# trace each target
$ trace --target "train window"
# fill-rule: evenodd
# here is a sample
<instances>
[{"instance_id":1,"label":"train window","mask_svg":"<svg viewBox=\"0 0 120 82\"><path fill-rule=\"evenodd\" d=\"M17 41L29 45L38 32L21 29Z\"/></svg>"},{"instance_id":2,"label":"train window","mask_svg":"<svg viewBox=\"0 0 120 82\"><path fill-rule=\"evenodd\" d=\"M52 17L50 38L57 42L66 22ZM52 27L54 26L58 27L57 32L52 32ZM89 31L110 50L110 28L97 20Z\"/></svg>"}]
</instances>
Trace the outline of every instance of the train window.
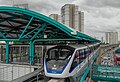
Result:
<instances>
[{"instance_id":1,"label":"train window","mask_svg":"<svg viewBox=\"0 0 120 82\"><path fill-rule=\"evenodd\" d=\"M51 54L53 55L50 55L50 59L54 59L55 57L56 52L57 54L57 50L53 49L55 50L51 50L50 53Z\"/></svg>"},{"instance_id":2,"label":"train window","mask_svg":"<svg viewBox=\"0 0 120 82\"><path fill-rule=\"evenodd\" d=\"M86 57L86 50L84 48L84 53L83 56L85 60Z\"/></svg>"},{"instance_id":3,"label":"train window","mask_svg":"<svg viewBox=\"0 0 120 82\"><path fill-rule=\"evenodd\" d=\"M88 49L86 47L85 52L85 59L88 53Z\"/></svg>"},{"instance_id":4,"label":"train window","mask_svg":"<svg viewBox=\"0 0 120 82\"><path fill-rule=\"evenodd\" d=\"M84 58L84 48L81 52L81 54Z\"/></svg>"},{"instance_id":5,"label":"train window","mask_svg":"<svg viewBox=\"0 0 120 82\"><path fill-rule=\"evenodd\" d=\"M90 54L92 52L91 48L90 46L89 50Z\"/></svg>"},{"instance_id":6,"label":"train window","mask_svg":"<svg viewBox=\"0 0 120 82\"><path fill-rule=\"evenodd\" d=\"M88 48L88 54L92 53L91 52L90 48Z\"/></svg>"},{"instance_id":7,"label":"train window","mask_svg":"<svg viewBox=\"0 0 120 82\"><path fill-rule=\"evenodd\" d=\"M92 48L90 46L90 54L92 52Z\"/></svg>"},{"instance_id":8,"label":"train window","mask_svg":"<svg viewBox=\"0 0 120 82\"><path fill-rule=\"evenodd\" d=\"M79 62L80 55L79 51L76 51L76 52L75 56L74 61L76 64L76 66Z\"/></svg>"},{"instance_id":9,"label":"train window","mask_svg":"<svg viewBox=\"0 0 120 82\"><path fill-rule=\"evenodd\" d=\"M47 53L48 59L47 57L48 62L50 60L65 60L71 57L72 53L73 53L74 49L67 47L62 47L56 46L58 47L54 47L48 50Z\"/></svg>"},{"instance_id":10,"label":"train window","mask_svg":"<svg viewBox=\"0 0 120 82\"><path fill-rule=\"evenodd\" d=\"M88 48L87 48L85 49L84 50L84 59L88 56L89 50L88 52Z\"/></svg>"},{"instance_id":11,"label":"train window","mask_svg":"<svg viewBox=\"0 0 120 82\"><path fill-rule=\"evenodd\" d=\"M80 64L84 59L84 54L82 54L82 51L84 50L79 50L80 56Z\"/></svg>"},{"instance_id":12,"label":"train window","mask_svg":"<svg viewBox=\"0 0 120 82\"><path fill-rule=\"evenodd\" d=\"M50 56L49 54L50 58L51 59L55 59L60 60L61 58L61 60L66 58L67 56L67 54L68 56L70 51L66 49L54 49L50 51Z\"/></svg>"},{"instance_id":13,"label":"train window","mask_svg":"<svg viewBox=\"0 0 120 82\"><path fill-rule=\"evenodd\" d=\"M80 64L80 51L76 51L74 59L69 72L73 72L72 71L76 66Z\"/></svg>"},{"instance_id":14,"label":"train window","mask_svg":"<svg viewBox=\"0 0 120 82\"><path fill-rule=\"evenodd\" d=\"M94 51L94 47L92 45L91 50L92 48L92 53Z\"/></svg>"}]
</instances>

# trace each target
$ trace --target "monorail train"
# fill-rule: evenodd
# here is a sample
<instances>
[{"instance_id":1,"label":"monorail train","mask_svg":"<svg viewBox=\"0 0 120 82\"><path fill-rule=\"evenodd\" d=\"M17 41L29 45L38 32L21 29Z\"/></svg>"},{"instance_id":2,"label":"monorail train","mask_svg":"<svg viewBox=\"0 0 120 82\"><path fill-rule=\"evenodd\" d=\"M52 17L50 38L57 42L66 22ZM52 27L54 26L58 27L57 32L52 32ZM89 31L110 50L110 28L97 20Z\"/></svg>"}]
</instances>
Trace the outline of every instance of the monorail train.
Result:
<instances>
[{"instance_id":1,"label":"monorail train","mask_svg":"<svg viewBox=\"0 0 120 82\"><path fill-rule=\"evenodd\" d=\"M45 56L44 57L44 68L45 74L47 77L56 78L65 78L65 82L78 82L80 78L84 73L88 65L88 61L89 63L92 59L94 54L93 54L96 50L97 52L98 46L99 48L100 43L94 43L96 44L82 45L84 44L74 45L59 45L48 49Z\"/></svg>"}]
</instances>

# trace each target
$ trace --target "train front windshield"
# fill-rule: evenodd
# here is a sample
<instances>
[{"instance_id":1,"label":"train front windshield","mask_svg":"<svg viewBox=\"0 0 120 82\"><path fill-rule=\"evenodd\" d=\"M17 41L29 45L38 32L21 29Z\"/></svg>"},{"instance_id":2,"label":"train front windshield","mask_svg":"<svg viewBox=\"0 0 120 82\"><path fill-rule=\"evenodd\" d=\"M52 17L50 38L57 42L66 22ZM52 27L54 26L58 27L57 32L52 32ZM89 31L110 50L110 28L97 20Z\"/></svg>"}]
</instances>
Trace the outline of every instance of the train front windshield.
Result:
<instances>
[{"instance_id":1,"label":"train front windshield","mask_svg":"<svg viewBox=\"0 0 120 82\"><path fill-rule=\"evenodd\" d=\"M54 47L48 50L46 55L46 59L47 65L48 70L61 71L62 71L67 64L71 57L74 51L74 48L67 46L58 46Z\"/></svg>"}]
</instances>

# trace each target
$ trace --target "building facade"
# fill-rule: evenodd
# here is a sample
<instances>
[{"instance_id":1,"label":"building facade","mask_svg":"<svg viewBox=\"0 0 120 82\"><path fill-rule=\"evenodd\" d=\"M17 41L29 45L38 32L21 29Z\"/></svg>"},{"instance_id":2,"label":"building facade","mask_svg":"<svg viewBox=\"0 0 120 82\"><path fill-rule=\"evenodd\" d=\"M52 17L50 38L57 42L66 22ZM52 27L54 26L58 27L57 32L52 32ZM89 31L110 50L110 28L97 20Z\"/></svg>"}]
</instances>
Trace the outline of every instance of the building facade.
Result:
<instances>
[{"instance_id":1,"label":"building facade","mask_svg":"<svg viewBox=\"0 0 120 82\"><path fill-rule=\"evenodd\" d=\"M78 11L78 6L76 6L73 4L67 4L63 6L62 5L61 11L62 23L65 24L65 25L75 29L75 21L78 21L77 19L75 20L75 18L78 18L78 13L77 15Z\"/></svg>"},{"instance_id":2,"label":"building facade","mask_svg":"<svg viewBox=\"0 0 120 82\"><path fill-rule=\"evenodd\" d=\"M61 23L61 15L55 14L50 14L49 17Z\"/></svg>"},{"instance_id":3,"label":"building facade","mask_svg":"<svg viewBox=\"0 0 120 82\"><path fill-rule=\"evenodd\" d=\"M63 24L67 26L77 30L78 31L82 32L83 34L84 30L84 12L78 11L78 6L77 6L74 4L64 4L66 5L62 6L61 11L61 20Z\"/></svg>"},{"instance_id":4,"label":"building facade","mask_svg":"<svg viewBox=\"0 0 120 82\"><path fill-rule=\"evenodd\" d=\"M49 17L65 25L74 29L83 33L84 33L84 12L79 11L78 7L79 9L79 7L74 4L64 4L66 5L62 6L61 11L61 15L55 14L53 14L49 15Z\"/></svg>"},{"instance_id":5,"label":"building facade","mask_svg":"<svg viewBox=\"0 0 120 82\"><path fill-rule=\"evenodd\" d=\"M79 19L78 23L79 25L78 26L78 30L83 33L84 33L84 12L79 11L79 16L78 21Z\"/></svg>"},{"instance_id":6,"label":"building facade","mask_svg":"<svg viewBox=\"0 0 120 82\"><path fill-rule=\"evenodd\" d=\"M105 35L106 39L106 43L113 44L117 44L118 42L118 32L106 32Z\"/></svg>"}]
</instances>

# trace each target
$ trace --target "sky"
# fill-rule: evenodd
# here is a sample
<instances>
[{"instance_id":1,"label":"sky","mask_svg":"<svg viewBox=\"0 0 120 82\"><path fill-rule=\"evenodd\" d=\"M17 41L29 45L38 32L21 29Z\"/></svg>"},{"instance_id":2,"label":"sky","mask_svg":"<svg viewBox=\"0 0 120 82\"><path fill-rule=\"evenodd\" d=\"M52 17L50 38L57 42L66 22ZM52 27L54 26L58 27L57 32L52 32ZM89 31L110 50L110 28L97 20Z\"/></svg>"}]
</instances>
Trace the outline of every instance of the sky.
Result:
<instances>
[{"instance_id":1,"label":"sky","mask_svg":"<svg viewBox=\"0 0 120 82\"><path fill-rule=\"evenodd\" d=\"M75 4L79 6L79 10L84 12L85 14L84 23L85 21L85 27L84 25L85 30L85 34L87 34L93 37L96 37L100 39L102 36L105 37L105 32L109 32L114 31L120 32L120 0L0 0L0 5L12 5L13 3L16 4L28 3L29 5L29 9L36 11L40 13L49 16L47 15L54 14L60 14L60 9L63 5L68 4Z\"/></svg>"}]
</instances>

